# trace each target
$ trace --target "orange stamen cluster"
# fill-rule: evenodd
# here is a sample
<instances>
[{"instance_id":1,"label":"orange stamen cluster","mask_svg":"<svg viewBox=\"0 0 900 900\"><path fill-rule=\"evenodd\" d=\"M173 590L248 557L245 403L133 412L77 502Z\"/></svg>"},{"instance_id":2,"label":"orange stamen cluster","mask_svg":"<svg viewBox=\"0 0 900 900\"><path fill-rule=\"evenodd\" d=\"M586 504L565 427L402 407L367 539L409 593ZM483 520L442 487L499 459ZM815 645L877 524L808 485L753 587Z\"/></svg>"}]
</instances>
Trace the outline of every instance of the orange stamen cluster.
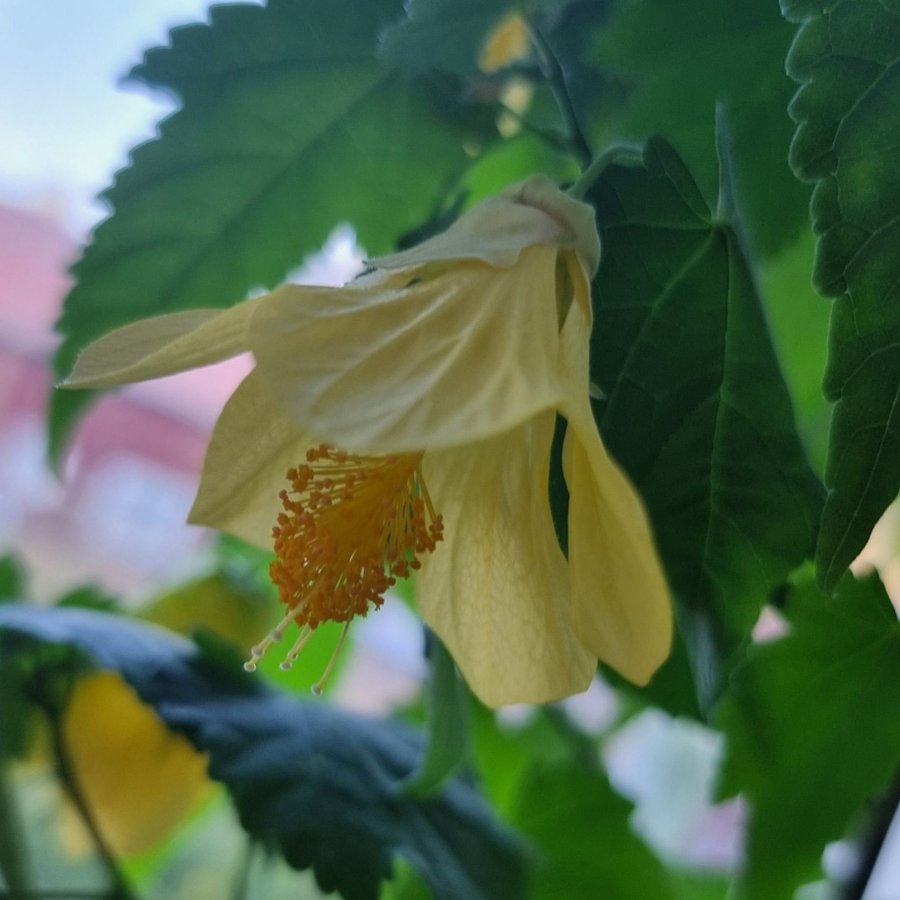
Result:
<instances>
[{"instance_id":1,"label":"orange stamen cluster","mask_svg":"<svg viewBox=\"0 0 900 900\"><path fill-rule=\"evenodd\" d=\"M443 533L442 517L436 514L421 475L421 454L401 454L386 456L361 456L323 445L308 450L306 463L287 472L290 487L279 494L283 508L273 529L275 558L269 572L287 609L284 619L252 652L246 668L251 669L271 644L280 640L291 621L299 625L302 631L281 666L288 669L314 630L322 621L346 622L384 604L384 591L421 566L420 555L434 550Z\"/></svg>"}]
</instances>

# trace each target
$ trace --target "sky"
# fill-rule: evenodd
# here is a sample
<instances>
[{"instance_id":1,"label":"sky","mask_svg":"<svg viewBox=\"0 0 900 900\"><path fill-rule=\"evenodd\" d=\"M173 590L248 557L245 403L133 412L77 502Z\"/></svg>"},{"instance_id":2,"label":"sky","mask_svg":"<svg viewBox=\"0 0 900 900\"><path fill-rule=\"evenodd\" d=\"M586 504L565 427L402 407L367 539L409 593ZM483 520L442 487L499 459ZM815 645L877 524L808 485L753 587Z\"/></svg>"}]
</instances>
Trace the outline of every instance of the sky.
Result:
<instances>
[{"instance_id":1,"label":"sky","mask_svg":"<svg viewBox=\"0 0 900 900\"><path fill-rule=\"evenodd\" d=\"M129 147L154 136L156 123L175 108L172 99L138 86L122 86L121 79L141 58L145 49L167 43L168 30L174 25L206 20L207 0L0 0L0 132L0 202L35 207L59 207L72 231L81 232L105 216L103 205L93 199L111 181L113 172L126 164Z\"/></svg>"}]
</instances>

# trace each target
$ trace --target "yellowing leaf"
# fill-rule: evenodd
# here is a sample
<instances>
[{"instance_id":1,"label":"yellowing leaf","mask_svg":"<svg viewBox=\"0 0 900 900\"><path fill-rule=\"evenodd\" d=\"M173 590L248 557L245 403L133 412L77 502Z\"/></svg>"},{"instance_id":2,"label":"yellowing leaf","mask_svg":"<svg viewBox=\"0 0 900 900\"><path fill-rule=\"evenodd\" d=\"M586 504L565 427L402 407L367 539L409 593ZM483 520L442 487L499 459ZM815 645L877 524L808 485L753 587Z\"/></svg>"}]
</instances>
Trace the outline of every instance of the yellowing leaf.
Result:
<instances>
[{"instance_id":1,"label":"yellowing leaf","mask_svg":"<svg viewBox=\"0 0 900 900\"><path fill-rule=\"evenodd\" d=\"M530 47L530 39L527 24L519 14L512 14L505 18L488 36L479 59L479 68L484 72L489 73L505 67L528 54Z\"/></svg>"},{"instance_id":2,"label":"yellowing leaf","mask_svg":"<svg viewBox=\"0 0 900 900\"><path fill-rule=\"evenodd\" d=\"M169 731L151 709L140 701L130 687L115 673L102 672L85 676L76 684L63 721L63 736L80 786L104 836L115 853L125 855L144 852L160 842L203 798L212 785L206 776L207 757L197 752L184 738ZM64 834L62 839L71 846L71 837Z\"/></svg>"}]
</instances>

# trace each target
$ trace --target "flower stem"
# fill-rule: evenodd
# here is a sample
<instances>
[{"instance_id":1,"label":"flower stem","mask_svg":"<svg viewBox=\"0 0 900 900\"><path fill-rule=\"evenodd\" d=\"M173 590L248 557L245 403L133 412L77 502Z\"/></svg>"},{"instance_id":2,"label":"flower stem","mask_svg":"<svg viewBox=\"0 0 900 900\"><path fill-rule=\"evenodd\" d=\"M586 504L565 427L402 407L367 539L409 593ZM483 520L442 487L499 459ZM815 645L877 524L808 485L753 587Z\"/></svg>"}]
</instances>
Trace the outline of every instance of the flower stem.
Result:
<instances>
[{"instance_id":1,"label":"flower stem","mask_svg":"<svg viewBox=\"0 0 900 900\"><path fill-rule=\"evenodd\" d=\"M253 840L248 837L244 849L234 884L232 888L230 900L248 900L251 875L251 871L255 856L256 846Z\"/></svg>"},{"instance_id":2,"label":"flower stem","mask_svg":"<svg viewBox=\"0 0 900 900\"><path fill-rule=\"evenodd\" d=\"M532 17L526 15L525 18L528 25L532 41L537 51L541 66L541 70L551 89L558 105L564 124L570 149L583 169L590 165L593 155L585 135L579 123L570 92L567 85L565 73L559 59L545 37L536 26Z\"/></svg>"},{"instance_id":3,"label":"flower stem","mask_svg":"<svg viewBox=\"0 0 900 900\"><path fill-rule=\"evenodd\" d=\"M631 144L615 144L602 153L585 167L581 175L575 183L566 192L577 199L583 199L593 185L608 166L616 162L624 162L639 163L642 158L641 150L639 146Z\"/></svg>"},{"instance_id":4,"label":"flower stem","mask_svg":"<svg viewBox=\"0 0 900 900\"><path fill-rule=\"evenodd\" d=\"M10 777L10 765L5 756L4 750L0 747L0 870L13 896L28 893L28 855L24 837L24 831L14 789Z\"/></svg>"},{"instance_id":5,"label":"flower stem","mask_svg":"<svg viewBox=\"0 0 900 900\"><path fill-rule=\"evenodd\" d=\"M53 703L43 703L43 707L49 722L52 748L60 779L64 787L86 826L94 842L100 857L113 883L110 900L137 900L120 867L113 851L105 839L79 783L65 740L62 727L62 710Z\"/></svg>"}]
</instances>

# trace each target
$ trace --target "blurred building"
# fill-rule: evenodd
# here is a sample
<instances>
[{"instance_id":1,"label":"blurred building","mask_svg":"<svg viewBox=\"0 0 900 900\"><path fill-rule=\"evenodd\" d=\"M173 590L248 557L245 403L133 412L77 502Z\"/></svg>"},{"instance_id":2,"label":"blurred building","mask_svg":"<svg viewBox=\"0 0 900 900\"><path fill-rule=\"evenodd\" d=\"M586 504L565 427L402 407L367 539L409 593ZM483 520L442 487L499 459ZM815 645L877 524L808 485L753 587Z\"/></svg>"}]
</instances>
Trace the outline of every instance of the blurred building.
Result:
<instances>
[{"instance_id":1,"label":"blurred building","mask_svg":"<svg viewBox=\"0 0 900 900\"><path fill-rule=\"evenodd\" d=\"M209 430L223 402L248 366L242 361L130 389L101 399L84 419L66 455L60 479L47 465L45 413L53 382L50 361L56 341L52 327L71 281L66 268L80 254L78 241L67 233L53 213L0 206L0 553L15 552L26 560L35 596L50 598L78 584L91 583L131 598L139 596L152 586L177 580L206 566L213 536L205 530L183 524L194 494Z\"/></svg>"}]
</instances>

